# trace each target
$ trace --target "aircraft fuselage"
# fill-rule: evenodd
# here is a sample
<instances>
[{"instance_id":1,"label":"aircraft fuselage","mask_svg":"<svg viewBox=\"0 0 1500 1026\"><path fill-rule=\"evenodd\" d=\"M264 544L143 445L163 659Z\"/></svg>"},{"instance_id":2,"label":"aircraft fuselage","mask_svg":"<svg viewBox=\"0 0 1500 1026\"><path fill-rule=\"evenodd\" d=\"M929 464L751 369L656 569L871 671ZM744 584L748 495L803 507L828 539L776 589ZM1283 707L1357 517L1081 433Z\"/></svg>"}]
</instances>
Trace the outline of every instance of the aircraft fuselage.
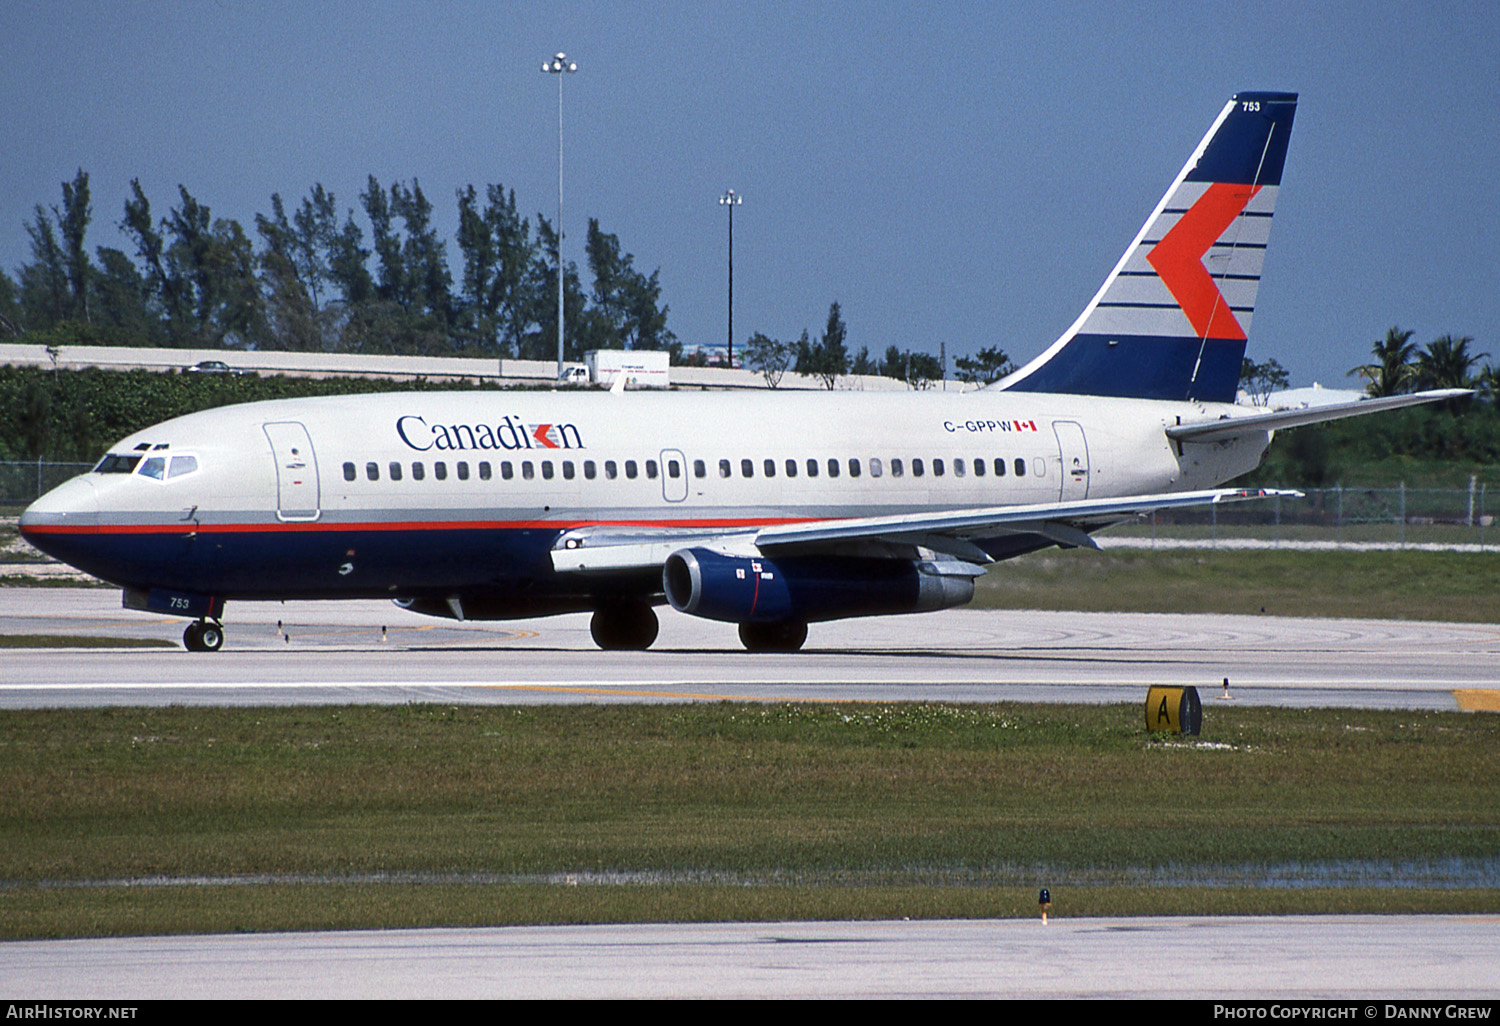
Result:
<instances>
[{"instance_id":1,"label":"aircraft fuselage","mask_svg":"<svg viewBox=\"0 0 1500 1026\"><path fill-rule=\"evenodd\" d=\"M98 469L59 487L27 511L21 527L30 541L54 556L128 589L162 589L234 599L401 597L491 593L503 615L522 616L588 606L600 587L555 574L549 552L563 531L595 525L725 533L777 524L1191 490L1217 484L1256 466L1268 441L1178 446L1162 430L1182 419L1209 420L1215 411L1201 404L994 392L599 394L479 391L471 393L418 393L264 402L206 411L166 422L124 439Z\"/></svg>"}]
</instances>

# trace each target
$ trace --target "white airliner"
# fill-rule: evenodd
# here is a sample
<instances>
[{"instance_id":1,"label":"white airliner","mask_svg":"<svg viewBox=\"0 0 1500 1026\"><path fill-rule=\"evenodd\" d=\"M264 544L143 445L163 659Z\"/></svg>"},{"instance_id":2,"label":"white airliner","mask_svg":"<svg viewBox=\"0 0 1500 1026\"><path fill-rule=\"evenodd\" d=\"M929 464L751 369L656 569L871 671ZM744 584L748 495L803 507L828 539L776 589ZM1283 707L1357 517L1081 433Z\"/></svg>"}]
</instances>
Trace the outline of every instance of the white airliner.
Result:
<instances>
[{"instance_id":1,"label":"white airliner","mask_svg":"<svg viewBox=\"0 0 1500 1026\"><path fill-rule=\"evenodd\" d=\"M1231 99L1082 315L1051 348L993 387L965 393L417 393L258 402L179 417L125 438L93 470L45 494L22 515L21 533L42 551L123 588L125 606L191 618L183 639L190 650L218 650L226 601L389 597L413 612L459 619L505 619L592 610L592 636L603 649L646 649L657 637L656 605L733 624L749 650L798 650L812 621L949 608L967 602L987 564L1051 546L1094 546L1093 531L1158 510L1269 495L1214 487L1258 466L1274 430L1461 394L1450 390L1272 414L1233 404L1297 96L1244 92Z\"/></svg>"}]
</instances>

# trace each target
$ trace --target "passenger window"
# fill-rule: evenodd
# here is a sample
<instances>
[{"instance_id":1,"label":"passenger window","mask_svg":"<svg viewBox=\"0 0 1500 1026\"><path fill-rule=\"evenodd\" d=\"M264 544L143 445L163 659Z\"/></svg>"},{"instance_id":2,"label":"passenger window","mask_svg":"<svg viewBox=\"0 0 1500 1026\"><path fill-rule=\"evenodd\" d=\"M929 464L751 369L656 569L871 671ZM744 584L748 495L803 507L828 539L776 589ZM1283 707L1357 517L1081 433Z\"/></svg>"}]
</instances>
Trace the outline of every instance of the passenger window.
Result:
<instances>
[{"instance_id":1,"label":"passenger window","mask_svg":"<svg viewBox=\"0 0 1500 1026\"><path fill-rule=\"evenodd\" d=\"M571 480L575 478L575 464L570 460L566 460L562 462L563 479L567 480Z\"/></svg>"},{"instance_id":2,"label":"passenger window","mask_svg":"<svg viewBox=\"0 0 1500 1026\"><path fill-rule=\"evenodd\" d=\"M741 460L741 471L742 477L747 478L753 477L753 461L747 458Z\"/></svg>"},{"instance_id":3,"label":"passenger window","mask_svg":"<svg viewBox=\"0 0 1500 1026\"><path fill-rule=\"evenodd\" d=\"M658 475L658 466L656 460L649 460L644 461L645 465L646 477L649 479L656 479Z\"/></svg>"},{"instance_id":4,"label":"passenger window","mask_svg":"<svg viewBox=\"0 0 1500 1026\"><path fill-rule=\"evenodd\" d=\"M819 465L816 459L807 459L806 463L807 475L810 477L817 478L819 471Z\"/></svg>"},{"instance_id":5,"label":"passenger window","mask_svg":"<svg viewBox=\"0 0 1500 1026\"><path fill-rule=\"evenodd\" d=\"M1000 477L1006 476L1007 471L1007 467L1005 459L997 456L994 460L994 466L995 476Z\"/></svg>"},{"instance_id":6,"label":"passenger window","mask_svg":"<svg viewBox=\"0 0 1500 1026\"><path fill-rule=\"evenodd\" d=\"M353 462L345 462L343 465L343 472L344 480L353 482L352 481L356 480L357 474L357 468ZM106 457L107 462L114 457Z\"/></svg>"},{"instance_id":7,"label":"passenger window","mask_svg":"<svg viewBox=\"0 0 1500 1026\"><path fill-rule=\"evenodd\" d=\"M840 471L838 460L830 457L827 461L827 469L829 478L838 478Z\"/></svg>"},{"instance_id":8,"label":"passenger window","mask_svg":"<svg viewBox=\"0 0 1500 1026\"><path fill-rule=\"evenodd\" d=\"M797 477L797 463L795 459L785 459L785 468L786 476L791 477Z\"/></svg>"},{"instance_id":9,"label":"passenger window","mask_svg":"<svg viewBox=\"0 0 1500 1026\"><path fill-rule=\"evenodd\" d=\"M934 458L932 462L932 470L935 477L940 477L944 475L945 471L945 464L943 459L939 458Z\"/></svg>"},{"instance_id":10,"label":"passenger window","mask_svg":"<svg viewBox=\"0 0 1500 1026\"><path fill-rule=\"evenodd\" d=\"M856 478L861 475L861 466L860 461L856 458L850 458L848 461L848 467L850 476Z\"/></svg>"},{"instance_id":11,"label":"passenger window","mask_svg":"<svg viewBox=\"0 0 1500 1026\"><path fill-rule=\"evenodd\" d=\"M195 472L198 468L196 457L189 455L180 455L172 457L168 476L174 479Z\"/></svg>"},{"instance_id":12,"label":"passenger window","mask_svg":"<svg viewBox=\"0 0 1500 1026\"><path fill-rule=\"evenodd\" d=\"M763 461L764 475L768 478L773 478L776 474L776 464L774 459L768 458Z\"/></svg>"},{"instance_id":13,"label":"passenger window","mask_svg":"<svg viewBox=\"0 0 1500 1026\"><path fill-rule=\"evenodd\" d=\"M412 476L414 480L420 481L425 478L425 465L420 462L414 462L411 467Z\"/></svg>"},{"instance_id":14,"label":"passenger window","mask_svg":"<svg viewBox=\"0 0 1500 1026\"><path fill-rule=\"evenodd\" d=\"M513 466L510 461L502 461L500 465L501 471L502 480L512 480L514 475Z\"/></svg>"},{"instance_id":15,"label":"passenger window","mask_svg":"<svg viewBox=\"0 0 1500 1026\"><path fill-rule=\"evenodd\" d=\"M881 459L877 458L871 458L869 462L869 468L872 477L878 478L882 476L884 468Z\"/></svg>"},{"instance_id":16,"label":"passenger window","mask_svg":"<svg viewBox=\"0 0 1500 1026\"><path fill-rule=\"evenodd\" d=\"M456 465L457 477L461 480L468 480L470 476L470 469L467 462L461 461Z\"/></svg>"},{"instance_id":17,"label":"passenger window","mask_svg":"<svg viewBox=\"0 0 1500 1026\"><path fill-rule=\"evenodd\" d=\"M981 458L975 458L973 467L975 476L980 477L985 476L985 461Z\"/></svg>"},{"instance_id":18,"label":"passenger window","mask_svg":"<svg viewBox=\"0 0 1500 1026\"><path fill-rule=\"evenodd\" d=\"M727 459L720 459L718 464L719 468L719 476L722 478L727 478L731 476L731 462Z\"/></svg>"},{"instance_id":19,"label":"passenger window","mask_svg":"<svg viewBox=\"0 0 1500 1026\"><path fill-rule=\"evenodd\" d=\"M676 459L666 460L666 465L668 476L673 479L678 479L681 475L681 466Z\"/></svg>"},{"instance_id":20,"label":"passenger window","mask_svg":"<svg viewBox=\"0 0 1500 1026\"><path fill-rule=\"evenodd\" d=\"M698 459L693 463L695 477L701 479L706 477L706 468L705 461Z\"/></svg>"},{"instance_id":21,"label":"passenger window","mask_svg":"<svg viewBox=\"0 0 1500 1026\"><path fill-rule=\"evenodd\" d=\"M612 460L607 460L604 465L605 473L605 477L610 480L616 479L618 475L618 470L616 461Z\"/></svg>"},{"instance_id":22,"label":"passenger window","mask_svg":"<svg viewBox=\"0 0 1500 1026\"><path fill-rule=\"evenodd\" d=\"M920 458L913 458L912 463L912 472L914 477L922 477L924 474L924 461Z\"/></svg>"},{"instance_id":23,"label":"passenger window","mask_svg":"<svg viewBox=\"0 0 1500 1026\"><path fill-rule=\"evenodd\" d=\"M954 459L954 470L955 476L964 477L966 468L965 462L962 458Z\"/></svg>"},{"instance_id":24,"label":"passenger window","mask_svg":"<svg viewBox=\"0 0 1500 1026\"><path fill-rule=\"evenodd\" d=\"M890 461L890 469L893 477L902 477L904 474L904 467L902 458L892 458Z\"/></svg>"},{"instance_id":25,"label":"passenger window","mask_svg":"<svg viewBox=\"0 0 1500 1026\"><path fill-rule=\"evenodd\" d=\"M541 471L543 479L550 480L554 477L554 468L551 460L545 460L541 462Z\"/></svg>"},{"instance_id":26,"label":"passenger window","mask_svg":"<svg viewBox=\"0 0 1500 1026\"><path fill-rule=\"evenodd\" d=\"M492 479L492 471L491 464L487 461L481 461L478 465L479 478L486 481Z\"/></svg>"},{"instance_id":27,"label":"passenger window","mask_svg":"<svg viewBox=\"0 0 1500 1026\"><path fill-rule=\"evenodd\" d=\"M370 462L366 466L366 474L369 481L377 481L380 479L378 463Z\"/></svg>"},{"instance_id":28,"label":"passenger window","mask_svg":"<svg viewBox=\"0 0 1500 1026\"><path fill-rule=\"evenodd\" d=\"M1022 458L1016 458L1014 461L1014 467L1015 475L1019 477L1024 476L1026 471L1025 460Z\"/></svg>"},{"instance_id":29,"label":"passenger window","mask_svg":"<svg viewBox=\"0 0 1500 1026\"><path fill-rule=\"evenodd\" d=\"M596 478L597 472L597 467L595 461L591 460L585 460L583 464L584 475L585 479L592 480Z\"/></svg>"},{"instance_id":30,"label":"passenger window","mask_svg":"<svg viewBox=\"0 0 1500 1026\"><path fill-rule=\"evenodd\" d=\"M635 479L638 475L638 466L635 460L626 460L624 466L626 479Z\"/></svg>"},{"instance_id":31,"label":"passenger window","mask_svg":"<svg viewBox=\"0 0 1500 1026\"><path fill-rule=\"evenodd\" d=\"M535 477L535 469L534 464L530 461L521 461L521 468L522 478L526 480L533 480Z\"/></svg>"},{"instance_id":32,"label":"passenger window","mask_svg":"<svg viewBox=\"0 0 1500 1026\"><path fill-rule=\"evenodd\" d=\"M437 480L446 480L447 476L447 470L446 463L442 461L437 461L434 465L434 475Z\"/></svg>"},{"instance_id":33,"label":"passenger window","mask_svg":"<svg viewBox=\"0 0 1500 1026\"><path fill-rule=\"evenodd\" d=\"M402 466L400 462L396 461L391 461L388 465L388 471L390 479L394 481L398 481L402 479Z\"/></svg>"}]
</instances>

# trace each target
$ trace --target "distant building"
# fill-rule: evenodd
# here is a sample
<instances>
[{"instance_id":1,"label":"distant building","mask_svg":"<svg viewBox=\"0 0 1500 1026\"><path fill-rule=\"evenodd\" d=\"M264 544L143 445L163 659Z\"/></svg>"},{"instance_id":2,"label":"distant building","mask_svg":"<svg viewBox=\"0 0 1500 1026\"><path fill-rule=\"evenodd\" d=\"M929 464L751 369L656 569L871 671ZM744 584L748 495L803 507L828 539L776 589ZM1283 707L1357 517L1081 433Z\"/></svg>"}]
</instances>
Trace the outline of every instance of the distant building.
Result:
<instances>
[{"instance_id":1,"label":"distant building","mask_svg":"<svg viewBox=\"0 0 1500 1026\"><path fill-rule=\"evenodd\" d=\"M697 344L684 344L681 348L679 362L684 366L717 367L729 367L727 343L699 343ZM741 362L738 352L734 360L733 367L741 367Z\"/></svg>"}]
</instances>

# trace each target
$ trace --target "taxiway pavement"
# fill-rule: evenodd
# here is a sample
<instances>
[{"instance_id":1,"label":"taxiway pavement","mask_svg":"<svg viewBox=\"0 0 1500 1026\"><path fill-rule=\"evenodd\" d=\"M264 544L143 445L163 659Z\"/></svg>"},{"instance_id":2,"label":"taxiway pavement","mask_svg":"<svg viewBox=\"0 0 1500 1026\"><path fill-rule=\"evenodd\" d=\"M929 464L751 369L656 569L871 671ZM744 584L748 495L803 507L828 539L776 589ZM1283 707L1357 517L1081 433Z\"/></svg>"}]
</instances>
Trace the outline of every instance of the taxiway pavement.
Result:
<instances>
[{"instance_id":1,"label":"taxiway pavement","mask_svg":"<svg viewBox=\"0 0 1500 1026\"><path fill-rule=\"evenodd\" d=\"M750 654L741 650L733 626L661 611L662 634L649 652L601 652L591 643L585 614L521 621L463 623L423 618L382 602L236 603L226 624L227 644L219 653L187 653L178 645L184 621L123 610L116 592L92 589L0 588L0 634L81 635L172 643L170 648L16 648L0 650L0 708L127 704L319 704L361 702L537 703L614 701L787 700L1123 702L1141 700L1150 684L1195 685L1206 703L1435 709L1500 709L1500 625L1205 615L963 610L813 624L805 650L792 654Z\"/></svg>"},{"instance_id":2,"label":"taxiway pavement","mask_svg":"<svg viewBox=\"0 0 1500 1026\"><path fill-rule=\"evenodd\" d=\"M1500 993L1500 919L1481 916L1287 916L1018 920L983 920L625 925L165 937L0 943L0 998L116 1001L194 998L907 998L924 997L1057 998L1166 998L1207 1000L1348 1001L1355 1019L1384 1018L1382 1000L1437 1002L1441 1008L1490 1007Z\"/></svg>"}]
</instances>

